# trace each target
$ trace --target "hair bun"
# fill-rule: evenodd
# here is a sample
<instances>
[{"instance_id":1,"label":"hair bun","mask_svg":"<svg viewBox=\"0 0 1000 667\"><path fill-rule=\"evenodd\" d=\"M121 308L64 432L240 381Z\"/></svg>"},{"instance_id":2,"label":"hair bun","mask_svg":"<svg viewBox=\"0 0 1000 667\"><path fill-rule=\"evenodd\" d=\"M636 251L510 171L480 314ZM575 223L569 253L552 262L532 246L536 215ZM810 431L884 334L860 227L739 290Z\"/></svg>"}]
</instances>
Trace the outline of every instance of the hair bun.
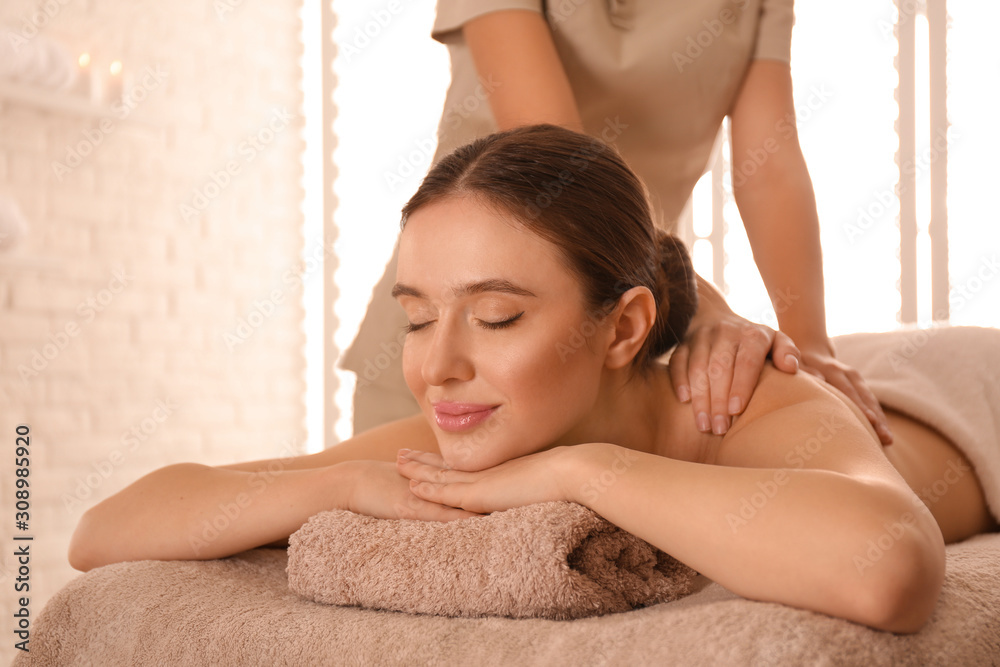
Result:
<instances>
[{"instance_id":1,"label":"hair bun","mask_svg":"<svg viewBox=\"0 0 1000 667\"><path fill-rule=\"evenodd\" d=\"M659 268L657 278L657 320L650 334L652 341L650 352L653 358L659 357L667 352L682 340L697 309L698 303L697 284L689 252L681 240L672 234L657 230L657 243L659 251Z\"/></svg>"}]
</instances>

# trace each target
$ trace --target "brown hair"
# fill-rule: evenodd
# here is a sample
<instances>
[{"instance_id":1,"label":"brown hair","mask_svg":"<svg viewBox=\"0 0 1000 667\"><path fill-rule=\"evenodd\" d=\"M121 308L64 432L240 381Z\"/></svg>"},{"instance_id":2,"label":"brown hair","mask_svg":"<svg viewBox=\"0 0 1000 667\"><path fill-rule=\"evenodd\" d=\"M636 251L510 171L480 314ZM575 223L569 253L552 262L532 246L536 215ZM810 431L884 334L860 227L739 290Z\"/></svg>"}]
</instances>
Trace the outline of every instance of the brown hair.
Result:
<instances>
[{"instance_id":1,"label":"brown hair","mask_svg":"<svg viewBox=\"0 0 1000 667\"><path fill-rule=\"evenodd\" d=\"M638 285L648 287L656 299L657 319L634 363L643 368L682 340L697 306L697 292L690 256L680 240L655 228L642 183L617 152L597 139L553 125L534 125L492 134L459 148L439 161L430 171L415 194L403 208L401 228L409 215L423 206L447 197L469 195L513 216L527 228L557 246L581 282L588 309L602 317L611 312L624 292Z\"/></svg>"}]
</instances>

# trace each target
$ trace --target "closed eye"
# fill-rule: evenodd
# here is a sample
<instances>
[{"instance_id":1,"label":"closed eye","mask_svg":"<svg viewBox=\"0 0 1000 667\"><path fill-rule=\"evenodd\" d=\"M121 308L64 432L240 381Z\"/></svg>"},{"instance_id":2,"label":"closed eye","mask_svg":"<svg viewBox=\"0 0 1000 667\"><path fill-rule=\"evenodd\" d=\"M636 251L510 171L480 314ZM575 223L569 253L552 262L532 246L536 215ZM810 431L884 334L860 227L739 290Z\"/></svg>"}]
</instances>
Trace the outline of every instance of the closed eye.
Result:
<instances>
[{"instance_id":1,"label":"closed eye","mask_svg":"<svg viewBox=\"0 0 1000 667\"><path fill-rule=\"evenodd\" d=\"M408 334L409 333L413 333L421 330L425 328L430 325L434 321L429 321L422 323L409 323L404 327L404 331Z\"/></svg>"},{"instance_id":2,"label":"closed eye","mask_svg":"<svg viewBox=\"0 0 1000 667\"><path fill-rule=\"evenodd\" d=\"M492 322L480 320L480 324L485 328L491 330L497 330L509 327L510 326L524 315L524 310L508 319L497 322Z\"/></svg>"}]
</instances>

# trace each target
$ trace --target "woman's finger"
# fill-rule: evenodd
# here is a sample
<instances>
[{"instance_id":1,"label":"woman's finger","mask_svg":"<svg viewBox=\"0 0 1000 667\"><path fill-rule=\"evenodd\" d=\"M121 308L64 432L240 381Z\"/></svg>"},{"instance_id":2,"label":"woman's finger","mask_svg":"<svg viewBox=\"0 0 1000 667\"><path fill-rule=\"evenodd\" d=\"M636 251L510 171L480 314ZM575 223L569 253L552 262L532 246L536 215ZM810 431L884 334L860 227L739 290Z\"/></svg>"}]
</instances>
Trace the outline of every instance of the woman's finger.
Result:
<instances>
[{"instance_id":1,"label":"woman's finger","mask_svg":"<svg viewBox=\"0 0 1000 667\"><path fill-rule=\"evenodd\" d=\"M444 522L476 516L479 514L422 498L411 491L411 495L405 505L401 504L396 504L396 513L398 518L428 521L440 521Z\"/></svg>"},{"instance_id":2,"label":"woman's finger","mask_svg":"<svg viewBox=\"0 0 1000 667\"><path fill-rule=\"evenodd\" d=\"M427 501L454 508L459 508L468 511L465 507L468 484L458 482L452 483L438 483L430 481L421 481L417 479L410 479L410 491L416 496Z\"/></svg>"},{"instance_id":3,"label":"woman's finger","mask_svg":"<svg viewBox=\"0 0 1000 667\"><path fill-rule=\"evenodd\" d=\"M468 474L463 472L440 466L434 463L425 463L400 453L397 459L397 469L400 475L411 480L423 481L437 483L448 483L458 481L463 481Z\"/></svg>"},{"instance_id":4,"label":"woman's finger","mask_svg":"<svg viewBox=\"0 0 1000 667\"><path fill-rule=\"evenodd\" d=\"M443 468L448 467L441 455L437 453L417 450L403 449L398 450L398 458L405 458L409 460L413 460L430 465L434 465Z\"/></svg>"},{"instance_id":5,"label":"woman's finger","mask_svg":"<svg viewBox=\"0 0 1000 667\"><path fill-rule=\"evenodd\" d=\"M424 501L426 518L423 520L432 520L446 522L455 520L481 516L481 514L463 509L434 502Z\"/></svg>"}]
</instances>

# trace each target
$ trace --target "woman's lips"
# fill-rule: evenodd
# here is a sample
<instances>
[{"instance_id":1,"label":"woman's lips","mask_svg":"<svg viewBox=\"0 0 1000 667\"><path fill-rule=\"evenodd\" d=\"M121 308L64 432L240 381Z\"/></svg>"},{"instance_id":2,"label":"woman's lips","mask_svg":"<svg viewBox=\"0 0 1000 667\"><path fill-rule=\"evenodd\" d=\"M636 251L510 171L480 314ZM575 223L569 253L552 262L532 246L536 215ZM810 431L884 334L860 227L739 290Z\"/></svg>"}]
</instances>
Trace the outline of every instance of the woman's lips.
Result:
<instances>
[{"instance_id":1,"label":"woman's lips","mask_svg":"<svg viewBox=\"0 0 1000 667\"><path fill-rule=\"evenodd\" d=\"M453 432L468 430L482 423L491 416L498 406L481 404L461 403L441 402L433 405L437 425L443 430Z\"/></svg>"}]
</instances>

